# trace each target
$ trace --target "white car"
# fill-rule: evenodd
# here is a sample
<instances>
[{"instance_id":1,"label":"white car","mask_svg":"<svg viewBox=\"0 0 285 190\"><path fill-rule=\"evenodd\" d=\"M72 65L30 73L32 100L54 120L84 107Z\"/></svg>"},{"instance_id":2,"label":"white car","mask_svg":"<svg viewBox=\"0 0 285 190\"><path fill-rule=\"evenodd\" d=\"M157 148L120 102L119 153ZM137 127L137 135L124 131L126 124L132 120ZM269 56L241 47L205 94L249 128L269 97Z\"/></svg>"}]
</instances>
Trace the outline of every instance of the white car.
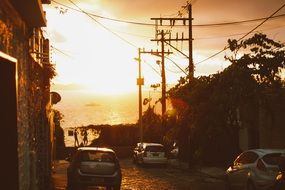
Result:
<instances>
[{"instance_id":1,"label":"white car","mask_svg":"<svg viewBox=\"0 0 285 190\"><path fill-rule=\"evenodd\" d=\"M166 153L165 149L163 145L158 143L137 143L137 147L134 150L133 159L134 163L143 164L161 164L166 165L168 160L167 161Z\"/></svg>"},{"instance_id":2,"label":"white car","mask_svg":"<svg viewBox=\"0 0 285 190\"><path fill-rule=\"evenodd\" d=\"M275 182L275 179L278 173L278 165L280 156L285 152L285 149L251 149L246 151L245 151L238 156L233 163L226 171L226 188L232 190L236 189L257 190L262 190L269 189L273 187Z\"/></svg>"}]
</instances>

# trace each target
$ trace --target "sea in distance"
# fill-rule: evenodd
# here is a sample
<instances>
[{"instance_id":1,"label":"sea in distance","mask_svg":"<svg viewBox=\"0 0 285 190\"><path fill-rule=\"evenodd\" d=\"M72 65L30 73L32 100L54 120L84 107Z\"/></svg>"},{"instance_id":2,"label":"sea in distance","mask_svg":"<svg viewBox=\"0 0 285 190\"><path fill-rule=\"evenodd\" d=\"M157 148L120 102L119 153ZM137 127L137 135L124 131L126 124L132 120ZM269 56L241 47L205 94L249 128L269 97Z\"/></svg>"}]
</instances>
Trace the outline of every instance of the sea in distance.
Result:
<instances>
[{"instance_id":1,"label":"sea in distance","mask_svg":"<svg viewBox=\"0 0 285 190\"><path fill-rule=\"evenodd\" d=\"M73 131L77 127L87 126L91 124L95 125L106 124L110 125L125 124L132 124L137 122L138 118L138 94L134 93L115 95L100 95L86 91L82 90L56 90L61 96L61 101L54 105L53 108L61 112L64 116L60 126L64 129L65 142L66 146L74 146L74 140L73 136L69 136L68 131ZM159 98L159 94L157 92L155 93L145 92L143 98L147 98L152 97L151 103L154 103ZM160 104L155 107L155 111L160 112ZM147 109L148 105L143 106L143 111ZM80 134L79 136L79 141L83 139ZM92 137L89 137L89 140L92 140Z\"/></svg>"}]
</instances>

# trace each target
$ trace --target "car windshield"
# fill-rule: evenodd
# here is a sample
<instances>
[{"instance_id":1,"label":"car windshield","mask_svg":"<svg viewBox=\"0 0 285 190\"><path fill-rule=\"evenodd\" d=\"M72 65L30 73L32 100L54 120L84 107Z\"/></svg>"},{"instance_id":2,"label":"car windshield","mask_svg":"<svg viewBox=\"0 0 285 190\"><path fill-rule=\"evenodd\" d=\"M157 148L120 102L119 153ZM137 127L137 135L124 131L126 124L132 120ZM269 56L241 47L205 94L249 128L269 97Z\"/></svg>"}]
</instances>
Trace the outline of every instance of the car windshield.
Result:
<instances>
[{"instance_id":1,"label":"car windshield","mask_svg":"<svg viewBox=\"0 0 285 190\"><path fill-rule=\"evenodd\" d=\"M85 151L81 152L81 161L87 161L104 162L115 162L115 159L113 154L109 152L97 151Z\"/></svg>"},{"instance_id":2,"label":"car windshield","mask_svg":"<svg viewBox=\"0 0 285 190\"><path fill-rule=\"evenodd\" d=\"M263 157L263 159L266 164L273 165L278 165L280 156L281 156L281 153L271 153L273 154L268 154Z\"/></svg>"},{"instance_id":3,"label":"car windshield","mask_svg":"<svg viewBox=\"0 0 285 190\"><path fill-rule=\"evenodd\" d=\"M145 150L151 152L164 152L164 148L161 146L147 146Z\"/></svg>"}]
</instances>

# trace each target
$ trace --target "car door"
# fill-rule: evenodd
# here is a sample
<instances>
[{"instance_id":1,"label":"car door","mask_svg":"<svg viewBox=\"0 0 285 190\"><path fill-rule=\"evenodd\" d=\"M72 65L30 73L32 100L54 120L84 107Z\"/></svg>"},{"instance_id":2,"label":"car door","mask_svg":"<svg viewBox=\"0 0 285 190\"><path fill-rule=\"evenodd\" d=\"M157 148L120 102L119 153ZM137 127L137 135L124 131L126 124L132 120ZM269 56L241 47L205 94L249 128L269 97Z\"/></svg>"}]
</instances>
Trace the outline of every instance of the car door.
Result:
<instances>
[{"instance_id":1,"label":"car door","mask_svg":"<svg viewBox=\"0 0 285 190\"><path fill-rule=\"evenodd\" d=\"M242 189L246 187L247 183L248 175L254 165L255 161L257 160L258 156L256 153L250 151L242 153L240 156L238 156L236 160L235 160L229 175L230 180L231 184L234 189Z\"/></svg>"}]
</instances>

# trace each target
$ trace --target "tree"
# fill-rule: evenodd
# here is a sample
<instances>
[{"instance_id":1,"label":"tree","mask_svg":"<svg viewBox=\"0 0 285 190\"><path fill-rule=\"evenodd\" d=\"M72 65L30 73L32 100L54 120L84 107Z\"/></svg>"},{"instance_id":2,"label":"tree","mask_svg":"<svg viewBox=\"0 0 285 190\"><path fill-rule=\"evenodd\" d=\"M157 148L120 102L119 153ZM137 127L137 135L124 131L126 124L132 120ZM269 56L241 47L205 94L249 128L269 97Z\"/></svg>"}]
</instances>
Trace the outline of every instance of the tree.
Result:
<instances>
[{"instance_id":1,"label":"tree","mask_svg":"<svg viewBox=\"0 0 285 190\"><path fill-rule=\"evenodd\" d=\"M179 134L177 138L181 141L185 151L190 155L188 159L197 160L202 160L206 163L220 162L224 163L228 160L230 160L240 151L239 144L239 133L241 121L249 123L253 132L258 133L258 110L260 105L260 101L265 96L263 92L269 88L280 88L284 82L281 77L281 71L285 65L283 45L269 39L263 34L255 34L253 37L243 41L229 40L229 45L232 55L224 57L232 63L232 64L222 72L212 75L204 77L199 77L187 84L181 79L177 85L169 91L169 96L176 111L177 115L177 120L176 125L173 129ZM215 161L211 156L213 152L225 152ZM258 146L258 139L255 139L252 146ZM176 102L181 101L188 106L182 106ZM259 138L257 134L255 138Z\"/></svg>"},{"instance_id":2,"label":"tree","mask_svg":"<svg viewBox=\"0 0 285 190\"><path fill-rule=\"evenodd\" d=\"M285 52L281 49L285 46L268 38L265 34L257 33L253 37L246 40L238 42L237 40L228 40L229 45L230 49L233 53L233 56L228 57L226 56L225 58L230 61L234 64L238 64L242 67L244 67L250 70L251 74L254 78L260 85L273 86L277 85L279 88L282 84L281 71L285 66ZM241 57L237 57L242 50L243 54Z\"/></svg>"},{"instance_id":3,"label":"tree","mask_svg":"<svg viewBox=\"0 0 285 190\"><path fill-rule=\"evenodd\" d=\"M162 129L162 125L161 123L162 121L160 116L154 112L154 107L150 107L150 105L147 110L144 112L142 117L143 123L143 131L144 141L147 142L156 142L161 143L162 141L163 135L164 133Z\"/></svg>"}]
</instances>

